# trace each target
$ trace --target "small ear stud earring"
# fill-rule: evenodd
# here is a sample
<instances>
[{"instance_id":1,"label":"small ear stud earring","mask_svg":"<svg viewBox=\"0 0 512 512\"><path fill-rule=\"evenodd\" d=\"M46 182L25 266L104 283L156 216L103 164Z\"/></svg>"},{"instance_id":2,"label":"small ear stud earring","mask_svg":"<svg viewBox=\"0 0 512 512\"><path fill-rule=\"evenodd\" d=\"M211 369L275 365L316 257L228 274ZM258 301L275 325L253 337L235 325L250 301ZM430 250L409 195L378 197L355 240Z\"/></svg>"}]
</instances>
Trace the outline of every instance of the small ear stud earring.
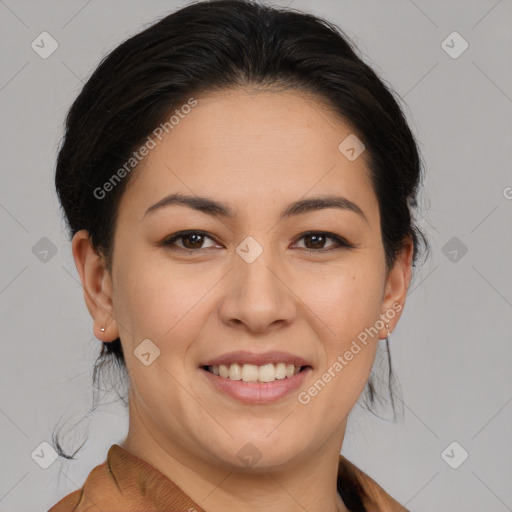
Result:
<instances>
[{"instance_id":1,"label":"small ear stud earring","mask_svg":"<svg viewBox=\"0 0 512 512\"><path fill-rule=\"evenodd\" d=\"M101 332L105 332L105 327L101 327L100 330Z\"/></svg>"},{"instance_id":2,"label":"small ear stud earring","mask_svg":"<svg viewBox=\"0 0 512 512\"><path fill-rule=\"evenodd\" d=\"M387 333L387 337L388 339L391 333L390 328L389 330L389 325L388 323L384 324L386 325Z\"/></svg>"}]
</instances>

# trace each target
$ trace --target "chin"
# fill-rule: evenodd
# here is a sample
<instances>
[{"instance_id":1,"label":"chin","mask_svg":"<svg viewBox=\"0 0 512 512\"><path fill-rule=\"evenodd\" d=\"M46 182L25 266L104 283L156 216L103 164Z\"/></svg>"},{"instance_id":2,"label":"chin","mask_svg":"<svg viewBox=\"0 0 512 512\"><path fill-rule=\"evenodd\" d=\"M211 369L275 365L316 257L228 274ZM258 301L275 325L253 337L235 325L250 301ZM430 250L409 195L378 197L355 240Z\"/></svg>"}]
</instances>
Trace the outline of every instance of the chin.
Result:
<instances>
[{"instance_id":1,"label":"chin","mask_svg":"<svg viewBox=\"0 0 512 512\"><path fill-rule=\"evenodd\" d=\"M217 462L221 461L231 470L252 472L265 471L285 465L294 459L298 454L303 453L303 448L299 441L288 435L286 441L278 436L275 431L269 436L271 430L262 430L261 435L256 435L248 436L246 431L246 433L229 440L225 446L220 443L215 443L218 448L213 454L211 451L212 445L211 440L208 447L213 459Z\"/></svg>"}]
</instances>

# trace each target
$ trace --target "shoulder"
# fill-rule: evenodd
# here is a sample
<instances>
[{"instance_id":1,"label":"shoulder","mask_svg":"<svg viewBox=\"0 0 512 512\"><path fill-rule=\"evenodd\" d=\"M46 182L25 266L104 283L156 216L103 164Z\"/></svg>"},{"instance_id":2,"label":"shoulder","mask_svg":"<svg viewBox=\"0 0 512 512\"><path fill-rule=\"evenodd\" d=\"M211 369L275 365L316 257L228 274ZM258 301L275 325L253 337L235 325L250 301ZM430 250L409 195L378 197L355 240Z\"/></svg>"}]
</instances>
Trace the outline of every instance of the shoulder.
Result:
<instances>
[{"instance_id":1,"label":"shoulder","mask_svg":"<svg viewBox=\"0 0 512 512\"><path fill-rule=\"evenodd\" d=\"M63 498L56 504L47 511L49 512L72 512L76 510L81 498L82 490L78 490L69 494Z\"/></svg>"},{"instance_id":2,"label":"shoulder","mask_svg":"<svg viewBox=\"0 0 512 512\"><path fill-rule=\"evenodd\" d=\"M409 512L407 509L394 499L374 480L342 455L340 455L338 478L338 490L345 501L343 494L347 489L351 489L356 496L347 496L354 503L359 503L362 511L367 512Z\"/></svg>"},{"instance_id":3,"label":"shoulder","mask_svg":"<svg viewBox=\"0 0 512 512\"><path fill-rule=\"evenodd\" d=\"M47 512L97 512L99 507L104 510L111 506L124 506L124 500L110 469L109 459L103 463L96 466L88 475L83 485L80 489L69 494L63 498L51 508Z\"/></svg>"}]
</instances>

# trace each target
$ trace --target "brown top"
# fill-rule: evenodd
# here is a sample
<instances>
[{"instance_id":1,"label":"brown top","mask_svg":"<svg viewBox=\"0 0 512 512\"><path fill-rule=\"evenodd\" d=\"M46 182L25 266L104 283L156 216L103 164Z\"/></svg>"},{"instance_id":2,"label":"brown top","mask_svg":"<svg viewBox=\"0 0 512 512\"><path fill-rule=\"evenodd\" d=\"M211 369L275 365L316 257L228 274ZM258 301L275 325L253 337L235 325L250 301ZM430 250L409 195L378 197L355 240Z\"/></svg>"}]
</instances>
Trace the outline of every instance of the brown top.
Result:
<instances>
[{"instance_id":1,"label":"brown top","mask_svg":"<svg viewBox=\"0 0 512 512\"><path fill-rule=\"evenodd\" d=\"M66 496L51 508L48 512L200 512L207 512L181 490L176 484L154 467L117 444L113 444L109 450L106 462L95 467L89 474L82 488ZM338 491L344 502L351 512L409 512L392 498L373 480L340 454L338 474Z\"/></svg>"}]
</instances>

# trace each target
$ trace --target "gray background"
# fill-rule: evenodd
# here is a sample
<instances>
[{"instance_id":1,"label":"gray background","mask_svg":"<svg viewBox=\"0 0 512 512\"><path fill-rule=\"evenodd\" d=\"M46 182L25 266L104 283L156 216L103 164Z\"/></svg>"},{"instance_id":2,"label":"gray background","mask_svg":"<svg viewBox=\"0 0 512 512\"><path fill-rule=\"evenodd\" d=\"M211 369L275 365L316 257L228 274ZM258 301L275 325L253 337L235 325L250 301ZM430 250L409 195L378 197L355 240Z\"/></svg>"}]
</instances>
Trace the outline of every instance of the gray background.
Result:
<instances>
[{"instance_id":1,"label":"gray background","mask_svg":"<svg viewBox=\"0 0 512 512\"><path fill-rule=\"evenodd\" d=\"M379 482L391 495L414 512L512 511L512 339L512 199L512 69L512 4L510 0L453 1L301 0L273 3L306 9L335 21L354 39L367 62L398 92L408 106L407 114L421 147L427 170L419 222L430 238L433 250L429 260L416 272L402 319L390 339L394 367L402 387L405 413L402 423L388 423L354 408L342 453ZM185 2L169 1L26 1L0 0L0 36L2 44L0 79L2 182L0 201L2 243L0 287L2 326L0 425L0 511L21 512L45 510L81 485L92 467L104 461L111 443L121 442L127 431L127 414L118 403L103 407L72 431L67 441L91 435L75 462L57 461L44 470L30 456L43 440L51 443L51 431L62 415L79 420L91 405L91 367L101 345L92 335L92 323L85 306L53 187L54 165L65 113L86 79L103 56L123 40ZM60 46L48 59L42 59L30 46L42 31L48 31ZM457 470L450 467L440 453L455 440L470 456ZM455 30L470 44L467 50L454 60L440 44ZM460 458L459 448L450 453L452 463Z\"/></svg>"}]
</instances>

